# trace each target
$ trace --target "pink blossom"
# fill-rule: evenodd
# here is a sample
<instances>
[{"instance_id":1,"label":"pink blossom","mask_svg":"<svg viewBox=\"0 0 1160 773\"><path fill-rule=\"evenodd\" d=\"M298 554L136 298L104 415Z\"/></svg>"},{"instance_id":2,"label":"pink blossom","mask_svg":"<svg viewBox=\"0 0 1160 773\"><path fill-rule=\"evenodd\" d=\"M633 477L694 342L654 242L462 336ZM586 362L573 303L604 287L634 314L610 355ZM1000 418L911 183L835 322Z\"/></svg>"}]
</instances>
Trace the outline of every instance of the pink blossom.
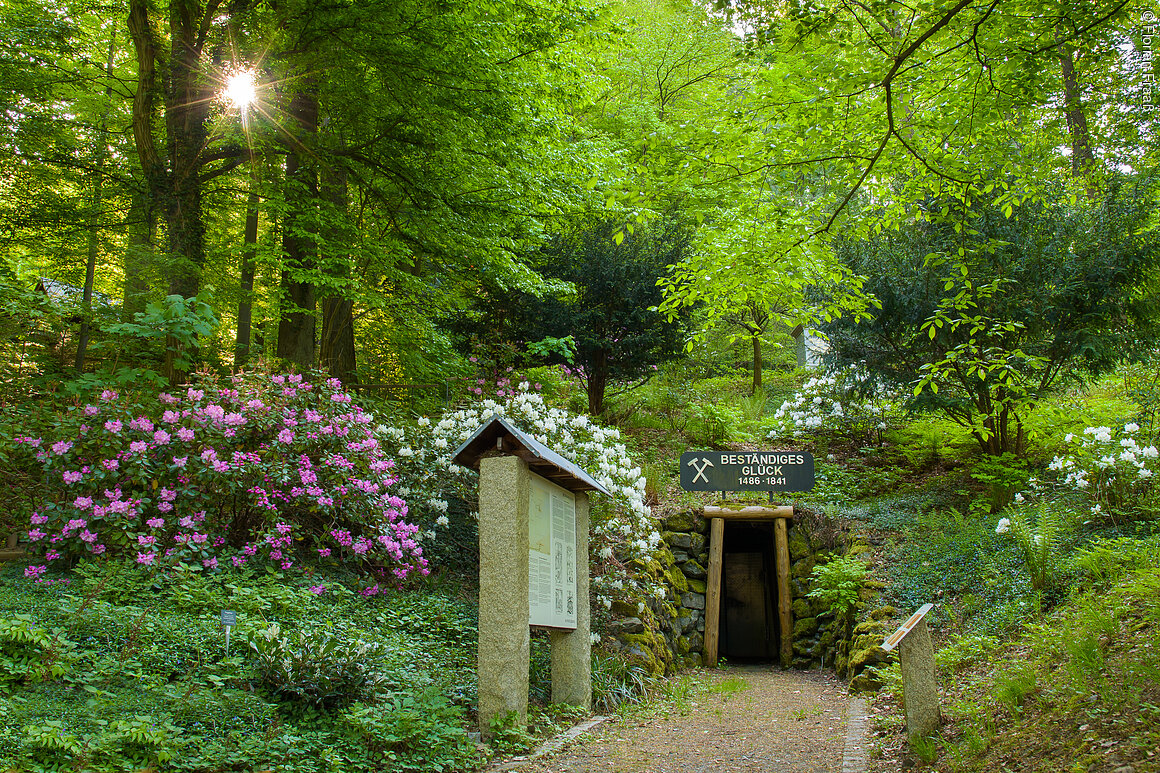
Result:
<instances>
[{"instance_id":1,"label":"pink blossom","mask_svg":"<svg viewBox=\"0 0 1160 773\"><path fill-rule=\"evenodd\" d=\"M187 389L187 396L190 401L198 401L204 399L204 391L191 388Z\"/></svg>"},{"instance_id":2,"label":"pink blossom","mask_svg":"<svg viewBox=\"0 0 1160 773\"><path fill-rule=\"evenodd\" d=\"M320 558L328 558L331 554L331 548L319 548L318 551Z\"/></svg>"},{"instance_id":3,"label":"pink blossom","mask_svg":"<svg viewBox=\"0 0 1160 773\"><path fill-rule=\"evenodd\" d=\"M145 416L134 418L129 424L130 428L142 432L152 432L154 428L153 422Z\"/></svg>"},{"instance_id":4,"label":"pink blossom","mask_svg":"<svg viewBox=\"0 0 1160 773\"><path fill-rule=\"evenodd\" d=\"M157 555L155 552L140 552L137 554L136 563L144 565L152 565Z\"/></svg>"},{"instance_id":5,"label":"pink blossom","mask_svg":"<svg viewBox=\"0 0 1160 773\"><path fill-rule=\"evenodd\" d=\"M43 524L47 522L48 518L47 516L36 513L33 513L30 517L30 524L36 525Z\"/></svg>"},{"instance_id":6,"label":"pink blossom","mask_svg":"<svg viewBox=\"0 0 1160 773\"><path fill-rule=\"evenodd\" d=\"M177 403L180 399L169 393L160 393L158 396L159 401L166 404L172 404Z\"/></svg>"},{"instance_id":7,"label":"pink blossom","mask_svg":"<svg viewBox=\"0 0 1160 773\"><path fill-rule=\"evenodd\" d=\"M177 494L176 490L166 488L162 488L159 493L161 499L165 501L172 502L175 500Z\"/></svg>"},{"instance_id":8,"label":"pink blossom","mask_svg":"<svg viewBox=\"0 0 1160 773\"><path fill-rule=\"evenodd\" d=\"M151 518L146 521L146 525L154 529L158 529L164 527L165 523L164 519L160 518Z\"/></svg>"},{"instance_id":9,"label":"pink blossom","mask_svg":"<svg viewBox=\"0 0 1160 773\"><path fill-rule=\"evenodd\" d=\"M130 453L137 454L144 453L147 449L147 443L144 441L132 441L130 444Z\"/></svg>"},{"instance_id":10,"label":"pink blossom","mask_svg":"<svg viewBox=\"0 0 1160 773\"><path fill-rule=\"evenodd\" d=\"M61 553L55 550L48 550L44 555L45 560L50 562L55 560L61 557Z\"/></svg>"},{"instance_id":11,"label":"pink blossom","mask_svg":"<svg viewBox=\"0 0 1160 773\"><path fill-rule=\"evenodd\" d=\"M183 457L174 457L172 461L173 461L173 465L177 468L183 468L187 465L188 455Z\"/></svg>"},{"instance_id":12,"label":"pink blossom","mask_svg":"<svg viewBox=\"0 0 1160 773\"><path fill-rule=\"evenodd\" d=\"M115 391L109 390L104 390L101 395L101 400L105 402L109 402L117 399L119 394Z\"/></svg>"},{"instance_id":13,"label":"pink blossom","mask_svg":"<svg viewBox=\"0 0 1160 773\"><path fill-rule=\"evenodd\" d=\"M218 559L215 557L210 557L202 561L204 567L212 569L216 569L218 565Z\"/></svg>"},{"instance_id":14,"label":"pink blossom","mask_svg":"<svg viewBox=\"0 0 1160 773\"><path fill-rule=\"evenodd\" d=\"M32 579L37 579L47 570L47 566L43 565L37 566L30 566L25 569L24 573L25 577Z\"/></svg>"},{"instance_id":15,"label":"pink blossom","mask_svg":"<svg viewBox=\"0 0 1160 773\"><path fill-rule=\"evenodd\" d=\"M45 532L43 532L38 529L33 529L28 532L28 540L34 542L42 540L46 536L47 536Z\"/></svg>"},{"instance_id":16,"label":"pink blossom","mask_svg":"<svg viewBox=\"0 0 1160 773\"><path fill-rule=\"evenodd\" d=\"M62 476L65 483L70 484L78 482L84 477L79 471L65 471Z\"/></svg>"},{"instance_id":17,"label":"pink blossom","mask_svg":"<svg viewBox=\"0 0 1160 773\"><path fill-rule=\"evenodd\" d=\"M119 460L115 459L108 459L101 462L102 466L108 471L112 471L119 468Z\"/></svg>"},{"instance_id":18,"label":"pink blossom","mask_svg":"<svg viewBox=\"0 0 1160 773\"><path fill-rule=\"evenodd\" d=\"M326 592L326 587L321 585L314 585L309 588L310 592L316 595L321 595Z\"/></svg>"},{"instance_id":19,"label":"pink blossom","mask_svg":"<svg viewBox=\"0 0 1160 773\"><path fill-rule=\"evenodd\" d=\"M177 412L170 410L163 411L162 421L168 424L176 423L180 420L180 416Z\"/></svg>"},{"instance_id":20,"label":"pink blossom","mask_svg":"<svg viewBox=\"0 0 1160 773\"><path fill-rule=\"evenodd\" d=\"M99 413L100 409L98 406L92 405L86 405L83 410L84 415L89 416L93 416Z\"/></svg>"},{"instance_id":21,"label":"pink blossom","mask_svg":"<svg viewBox=\"0 0 1160 773\"><path fill-rule=\"evenodd\" d=\"M153 545L156 543L156 537L152 535L139 535L137 538L137 543L142 547Z\"/></svg>"},{"instance_id":22,"label":"pink blossom","mask_svg":"<svg viewBox=\"0 0 1160 773\"><path fill-rule=\"evenodd\" d=\"M164 501L157 503L157 508L159 512L167 513L173 511L174 508L172 503Z\"/></svg>"},{"instance_id":23,"label":"pink blossom","mask_svg":"<svg viewBox=\"0 0 1160 773\"><path fill-rule=\"evenodd\" d=\"M227 462L220 460L214 460L212 464L214 471L220 473L225 472L229 470L229 465Z\"/></svg>"},{"instance_id":24,"label":"pink blossom","mask_svg":"<svg viewBox=\"0 0 1160 773\"><path fill-rule=\"evenodd\" d=\"M216 404L210 404L204 408L203 412L205 416L215 422L220 422L224 419L225 413L224 408Z\"/></svg>"},{"instance_id":25,"label":"pink blossom","mask_svg":"<svg viewBox=\"0 0 1160 773\"><path fill-rule=\"evenodd\" d=\"M115 434L119 434L122 430L123 425L121 421L114 419L105 422L104 427L106 431Z\"/></svg>"},{"instance_id":26,"label":"pink blossom","mask_svg":"<svg viewBox=\"0 0 1160 773\"><path fill-rule=\"evenodd\" d=\"M153 435L154 442L158 445L166 445L171 442L171 437L168 432L158 429Z\"/></svg>"},{"instance_id":27,"label":"pink blossom","mask_svg":"<svg viewBox=\"0 0 1160 773\"><path fill-rule=\"evenodd\" d=\"M247 563L247 559L243 557L239 556L234 556L230 559L235 567L239 567L243 566Z\"/></svg>"},{"instance_id":28,"label":"pink blossom","mask_svg":"<svg viewBox=\"0 0 1160 773\"><path fill-rule=\"evenodd\" d=\"M52 451L55 455L60 456L68 452L73 447L73 443L69 441L62 441L55 442L52 446Z\"/></svg>"},{"instance_id":29,"label":"pink blossom","mask_svg":"<svg viewBox=\"0 0 1160 773\"><path fill-rule=\"evenodd\" d=\"M102 544L91 545L91 552L96 555L99 555L104 553L106 549L106 546Z\"/></svg>"},{"instance_id":30,"label":"pink blossom","mask_svg":"<svg viewBox=\"0 0 1160 773\"><path fill-rule=\"evenodd\" d=\"M294 438L293 433L288 429L284 429L278 434L277 439L279 442L288 444L293 442Z\"/></svg>"},{"instance_id":31,"label":"pink blossom","mask_svg":"<svg viewBox=\"0 0 1160 773\"><path fill-rule=\"evenodd\" d=\"M86 543L92 543L97 540L97 535L87 529L82 531L79 536L82 541Z\"/></svg>"}]
</instances>

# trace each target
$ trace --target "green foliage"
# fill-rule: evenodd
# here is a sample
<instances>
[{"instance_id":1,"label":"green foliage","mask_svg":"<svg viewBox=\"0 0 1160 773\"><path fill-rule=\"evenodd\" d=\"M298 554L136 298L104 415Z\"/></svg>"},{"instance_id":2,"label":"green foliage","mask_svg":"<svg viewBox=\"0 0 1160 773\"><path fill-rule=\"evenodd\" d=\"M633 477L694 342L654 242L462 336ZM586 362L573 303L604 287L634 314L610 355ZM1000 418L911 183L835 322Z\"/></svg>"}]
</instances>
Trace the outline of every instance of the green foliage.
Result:
<instances>
[{"instance_id":1,"label":"green foliage","mask_svg":"<svg viewBox=\"0 0 1160 773\"><path fill-rule=\"evenodd\" d=\"M912 409L939 411L969 430L986 454L1025 453L1027 417L1040 399L1071 377L1108 371L1131 344L1121 336L1126 319L1146 329L1152 317L1134 290L1149 274L1158 254L1147 221L1148 180L1112 180L1098 205L1074 206L1055 198L1025 204L1009 214L998 211L994 192L930 201L917 222L863 241L840 240L839 253L852 270L869 275L867 288L882 301L882 309L864 326L840 320L825 326L835 358L844 363L864 362L874 375L913 392Z\"/></svg>"},{"instance_id":2,"label":"green foliage","mask_svg":"<svg viewBox=\"0 0 1160 773\"><path fill-rule=\"evenodd\" d=\"M189 370L193 364L190 356L196 349L198 339L212 336L220 323L210 303L212 297L207 291L189 299L178 295L169 295L162 301L149 303L144 311L135 314L133 323L120 323L109 325L104 329L106 333L145 340L163 342L173 356L174 363L182 370Z\"/></svg>"},{"instance_id":3,"label":"green foliage","mask_svg":"<svg viewBox=\"0 0 1160 773\"><path fill-rule=\"evenodd\" d=\"M11 689L22 685L58 680L67 674L74 659L76 644L67 638L61 629L49 631L35 624L34 618L27 614L19 614L12 617L0 617L0 688Z\"/></svg>"},{"instance_id":4,"label":"green foliage","mask_svg":"<svg viewBox=\"0 0 1160 773\"><path fill-rule=\"evenodd\" d=\"M339 723L373 755L379 769L406 771L456 772L473 768L478 761L478 750L463 728L463 710L450 703L446 697L436 690L428 688L415 694L394 695L374 704L356 703L342 712Z\"/></svg>"},{"instance_id":5,"label":"green foliage","mask_svg":"<svg viewBox=\"0 0 1160 773\"><path fill-rule=\"evenodd\" d=\"M262 686L276 697L308 706L330 708L343 706L355 701L375 700L386 680L381 662L387 652L382 644L364 641L352 641L325 631L313 630L298 630L296 636L282 636L280 625L273 624L254 635L250 640L250 646L256 655L255 668Z\"/></svg>"},{"instance_id":6,"label":"green foliage","mask_svg":"<svg viewBox=\"0 0 1160 773\"><path fill-rule=\"evenodd\" d=\"M991 514L997 512L1009 503L1015 494L1025 489L1030 475L1025 462L1009 452L996 456L985 456L975 461L972 466L971 477L985 485Z\"/></svg>"},{"instance_id":7,"label":"green foliage","mask_svg":"<svg viewBox=\"0 0 1160 773\"><path fill-rule=\"evenodd\" d=\"M1075 515L1065 507L1040 497L1032 504L1014 504L1007 507L997 529L1000 534L1011 531L1023 555L1029 574L1032 589L1038 594L1050 594L1059 590L1063 583L1064 555L1075 533Z\"/></svg>"},{"instance_id":8,"label":"green foliage","mask_svg":"<svg viewBox=\"0 0 1160 773\"><path fill-rule=\"evenodd\" d=\"M808 597L817 599L826 604L828 610L842 619L848 618L858 600L858 593L866 579L869 571L869 564L865 559L854 555L846 555L831 560L814 568L811 574L811 590L807 593Z\"/></svg>"},{"instance_id":9,"label":"green foliage","mask_svg":"<svg viewBox=\"0 0 1160 773\"><path fill-rule=\"evenodd\" d=\"M496 753L505 756L523 754L531 750L535 740L524 726L522 717L516 711L510 711L505 715L493 717L489 722L489 730L492 736L489 744Z\"/></svg>"},{"instance_id":10,"label":"green foliage","mask_svg":"<svg viewBox=\"0 0 1160 773\"><path fill-rule=\"evenodd\" d=\"M592 685L594 706L603 713L611 713L623 704L634 704L644 699L653 680L645 668L616 655L597 651L592 652Z\"/></svg>"}]
</instances>

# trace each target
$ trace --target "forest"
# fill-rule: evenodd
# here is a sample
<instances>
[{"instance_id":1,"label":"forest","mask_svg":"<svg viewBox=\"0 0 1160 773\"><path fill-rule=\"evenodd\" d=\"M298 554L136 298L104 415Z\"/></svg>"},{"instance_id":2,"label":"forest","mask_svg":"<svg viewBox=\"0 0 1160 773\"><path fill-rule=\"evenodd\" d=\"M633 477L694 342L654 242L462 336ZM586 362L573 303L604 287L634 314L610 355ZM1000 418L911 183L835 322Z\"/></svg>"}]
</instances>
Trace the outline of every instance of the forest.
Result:
<instances>
[{"instance_id":1,"label":"forest","mask_svg":"<svg viewBox=\"0 0 1160 773\"><path fill-rule=\"evenodd\" d=\"M593 499L591 549L594 701L605 712L670 710L700 664L700 631L672 629L696 583L678 523L714 498L680 490L678 460L684 450L808 449L817 461L818 487L792 497L815 536L793 614L833 633L797 664L829 666L888 710L900 700L898 666L882 653L853 664L885 621L939 597L933 620L947 706L942 736L909 745L891 720L878 727L878 757L945 770L1159 770L1160 620L1154 472L1160 401L1160 233L1157 215L1156 11L1120 0L63 0L0 0L0 481L10 490L0 582L0 766L16 770L466 770L525 749L586 713L550 704L546 638L531 641L532 713L488 728L475 718L477 477L451 455L490 416L503 415L593 475L611 494ZM1049 728L1074 720L1117 751L1102 761ZM216 614L238 611L235 649L223 650ZM1037 759L1018 739L1057 738Z\"/></svg>"}]
</instances>

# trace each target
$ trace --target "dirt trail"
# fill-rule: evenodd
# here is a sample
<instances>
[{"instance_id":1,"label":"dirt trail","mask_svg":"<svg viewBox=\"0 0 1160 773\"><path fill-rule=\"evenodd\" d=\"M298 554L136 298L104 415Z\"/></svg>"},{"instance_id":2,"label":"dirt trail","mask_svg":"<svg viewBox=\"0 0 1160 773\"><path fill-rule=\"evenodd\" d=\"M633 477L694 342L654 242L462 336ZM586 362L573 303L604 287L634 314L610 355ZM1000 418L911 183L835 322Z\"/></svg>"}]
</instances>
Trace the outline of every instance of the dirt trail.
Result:
<instances>
[{"instance_id":1,"label":"dirt trail","mask_svg":"<svg viewBox=\"0 0 1160 773\"><path fill-rule=\"evenodd\" d=\"M613 720L587 734L550 758L534 761L519 769L527 773L819 773L842 772L849 698L844 685L829 672L780 671L766 667L734 667L713 671L710 679L715 691L695 696L667 717Z\"/></svg>"}]
</instances>

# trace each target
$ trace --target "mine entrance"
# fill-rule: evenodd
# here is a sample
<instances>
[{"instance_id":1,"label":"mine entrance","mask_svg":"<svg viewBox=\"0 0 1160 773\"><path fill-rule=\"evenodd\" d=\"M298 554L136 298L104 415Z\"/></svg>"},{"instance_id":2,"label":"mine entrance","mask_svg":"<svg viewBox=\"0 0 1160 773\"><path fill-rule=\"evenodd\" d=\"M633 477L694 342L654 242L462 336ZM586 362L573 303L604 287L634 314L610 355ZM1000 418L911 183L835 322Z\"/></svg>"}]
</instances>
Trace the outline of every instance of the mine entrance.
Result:
<instances>
[{"instance_id":1,"label":"mine entrance","mask_svg":"<svg viewBox=\"0 0 1160 773\"><path fill-rule=\"evenodd\" d=\"M732 660L768 660L778 658L780 646L774 531L773 522L729 522L724 527L721 573L720 654Z\"/></svg>"}]
</instances>

